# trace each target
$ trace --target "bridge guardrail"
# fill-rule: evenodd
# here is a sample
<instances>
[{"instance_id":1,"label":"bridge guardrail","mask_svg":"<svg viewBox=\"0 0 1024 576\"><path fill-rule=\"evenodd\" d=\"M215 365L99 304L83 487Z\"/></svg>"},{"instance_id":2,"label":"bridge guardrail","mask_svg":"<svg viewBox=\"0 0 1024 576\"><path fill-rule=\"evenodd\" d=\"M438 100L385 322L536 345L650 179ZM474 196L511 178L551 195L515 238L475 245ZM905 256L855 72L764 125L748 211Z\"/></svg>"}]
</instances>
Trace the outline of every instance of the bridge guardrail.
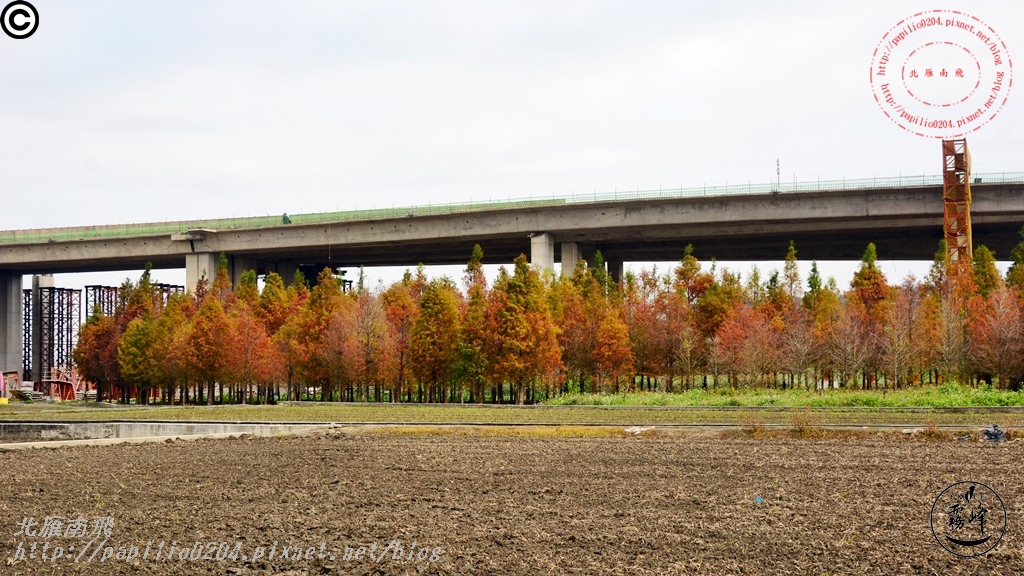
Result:
<instances>
[{"instance_id":1,"label":"bridge guardrail","mask_svg":"<svg viewBox=\"0 0 1024 576\"><path fill-rule=\"evenodd\" d=\"M587 194L566 198L567 203L579 203L608 201L686 197L707 197L783 193L839 192L874 189L918 188L942 186L943 180L942 175L921 175L863 179L821 180L802 182L783 182L764 184L739 184L720 186L707 186L675 189L653 190L619 191L608 193ZM1008 173L972 174L972 184L995 184L1024 183L1024 172Z\"/></svg>"},{"instance_id":2,"label":"bridge guardrail","mask_svg":"<svg viewBox=\"0 0 1024 576\"><path fill-rule=\"evenodd\" d=\"M858 190L933 187L942 185L942 175L921 175L863 179L821 180L802 182L781 182L765 184L740 184L652 190L621 191L563 196L522 198L499 201L467 202L353 211L233 218L57 228L0 231L0 245L150 236L179 233L195 229L233 230L301 224L327 224L360 221L450 214L490 210L513 209L599 202L668 198L707 197L780 193L841 192ZM972 174L972 184L997 184L1024 183L1024 172Z\"/></svg>"}]
</instances>

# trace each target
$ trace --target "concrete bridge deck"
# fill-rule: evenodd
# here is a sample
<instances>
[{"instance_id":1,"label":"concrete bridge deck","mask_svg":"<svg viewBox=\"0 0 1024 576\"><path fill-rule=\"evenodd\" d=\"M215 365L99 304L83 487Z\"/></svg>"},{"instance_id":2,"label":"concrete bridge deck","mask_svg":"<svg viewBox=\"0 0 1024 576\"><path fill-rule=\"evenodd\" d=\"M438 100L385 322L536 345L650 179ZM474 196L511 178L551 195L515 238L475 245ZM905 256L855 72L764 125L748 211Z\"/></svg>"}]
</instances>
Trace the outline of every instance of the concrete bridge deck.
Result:
<instances>
[{"instance_id":1,"label":"concrete bridge deck","mask_svg":"<svg viewBox=\"0 0 1024 576\"><path fill-rule=\"evenodd\" d=\"M802 259L857 259L869 240L876 243L881 259L931 259L942 234L942 194L938 176L783 185L776 192L771 185L626 193L574 197L290 216L288 225L282 217L269 217L0 232L0 272L21 274L140 269L149 261L157 268L183 268L191 255L224 253L238 261L236 268L260 265L285 268L301 264L329 264L336 267L464 263L474 243L483 245L487 262L509 262L520 253L530 254L543 267L563 258L563 244L572 244L570 257L585 256L599 248L610 261L676 260L691 242L701 259L742 260L781 259L790 240L796 241ZM972 217L976 244L985 244L1004 257L1018 240L1016 232L1024 221L1024 174L978 176L973 191Z\"/></svg>"},{"instance_id":2,"label":"concrete bridge deck","mask_svg":"<svg viewBox=\"0 0 1024 576\"><path fill-rule=\"evenodd\" d=\"M941 176L895 178L633 192L304 215L12 231L0 232L0 368L18 371L22 361L22 275L140 269L148 262L159 268L185 268L190 289L202 276L213 277L219 254L227 254L234 279L247 269L277 271L288 279L299 266L334 267L466 263L476 243L484 247L486 263L507 263L523 252L540 268L551 269L556 261L574 263L600 249L615 278L626 261L672 261L681 257L687 244L693 244L700 260L781 260L791 240L796 242L801 260L858 260L869 241L876 243L881 260L931 260L942 236L943 210ZM984 244L1004 258L1018 241L1017 231L1024 225L1024 173L974 175L972 216L975 245Z\"/></svg>"}]
</instances>

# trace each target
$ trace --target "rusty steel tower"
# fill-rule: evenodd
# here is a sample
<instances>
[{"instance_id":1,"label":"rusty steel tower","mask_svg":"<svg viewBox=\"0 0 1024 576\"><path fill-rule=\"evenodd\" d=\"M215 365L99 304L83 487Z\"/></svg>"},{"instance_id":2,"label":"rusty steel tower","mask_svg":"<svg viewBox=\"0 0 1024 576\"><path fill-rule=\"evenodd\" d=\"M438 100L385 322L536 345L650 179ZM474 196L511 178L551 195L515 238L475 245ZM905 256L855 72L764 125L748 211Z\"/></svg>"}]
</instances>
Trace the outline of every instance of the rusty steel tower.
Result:
<instances>
[{"instance_id":1,"label":"rusty steel tower","mask_svg":"<svg viewBox=\"0 0 1024 576\"><path fill-rule=\"evenodd\" d=\"M947 246L947 257L950 263L963 262L969 263L972 258L972 242L970 212L971 197L970 184L971 160L965 139L942 140L943 156L943 171L944 235Z\"/></svg>"}]
</instances>

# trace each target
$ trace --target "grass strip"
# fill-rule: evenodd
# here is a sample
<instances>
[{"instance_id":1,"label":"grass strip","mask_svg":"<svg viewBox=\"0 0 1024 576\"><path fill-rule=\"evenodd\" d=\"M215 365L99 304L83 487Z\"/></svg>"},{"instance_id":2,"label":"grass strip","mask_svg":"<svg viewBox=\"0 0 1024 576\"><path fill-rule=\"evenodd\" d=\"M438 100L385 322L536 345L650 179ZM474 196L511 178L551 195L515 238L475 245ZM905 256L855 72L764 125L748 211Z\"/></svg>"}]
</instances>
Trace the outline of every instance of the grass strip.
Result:
<instances>
[{"instance_id":1,"label":"grass strip","mask_svg":"<svg viewBox=\"0 0 1024 576\"><path fill-rule=\"evenodd\" d=\"M553 406L522 407L467 405L353 405L347 404L319 405L176 407L124 407L100 409L81 405L46 405L38 403L29 405L11 404L0 409L0 421L157 421L291 422L479 424L637 425L708 424L736 424L754 426L766 424L804 425L809 426L829 425L986 426L995 422L1004 427L1024 428L1024 411L999 412L981 407L954 411L881 409L811 408L726 410L714 408L669 408L585 406L569 409Z\"/></svg>"}]
</instances>

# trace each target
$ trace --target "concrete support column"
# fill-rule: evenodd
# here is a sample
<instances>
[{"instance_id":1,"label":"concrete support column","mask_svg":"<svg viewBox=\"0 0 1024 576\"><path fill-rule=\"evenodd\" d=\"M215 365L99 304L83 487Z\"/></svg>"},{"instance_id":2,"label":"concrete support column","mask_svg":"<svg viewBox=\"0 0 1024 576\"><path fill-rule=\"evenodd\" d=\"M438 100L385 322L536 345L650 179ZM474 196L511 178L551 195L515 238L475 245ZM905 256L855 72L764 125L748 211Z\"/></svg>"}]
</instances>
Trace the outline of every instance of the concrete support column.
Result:
<instances>
[{"instance_id":1,"label":"concrete support column","mask_svg":"<svg viewBox=\"0 0 1024 576\"><path fill-rule=\"evenodd\" d=\"M549 271L553 270L554 264L554 239L552 234L548 233L536 233L531 236L531 251L530 260L531 264L543 271Z\"/></svg>"},{"instance_id":2,"label":"concrete support column","mask_svg":"<svg viewBox=\"0 0 1024 576\"><path fill-rule=\"evenodd\" d=\"M17 371L21 374L23 367L23 331L24 327L23 306L22 275L3 272L0 275L0 371L7 372Z\"/></svg>"},{"instance_id":3,"label":"concrete support column","mask_svg":"<svg viewBox=\"0 0 1024 576\"><path fill-rule=\"evenodd\" d=\"M294 275L299 268L297 264L281 262L266 265L267 273L274 272L281 276L286 287L291 286L294 280Z\"/></svg>"},{"instance_id":4,"label":"concrete support column","mask_svg":"<svg viewBox=\"0 0 1024 576\"><path fill-rule=\"evenodd\" d=\"M205 277L210 285L216 276L219 255L214 253L192 253L186 255L186 289L194 294L199 280Z\"/></svg>"},{"instance_id":5,"label":"concrete support column","mask_svg":"<svg viewBox=\"0 0 1024 576\"><path fill-rule=\"evenodd\" d=\"M561 242L561 273L565 276L569 276L573 274L576 265L582 258L582 252L578 243L572 242Z\"/></svg>"},{"instance_id":6,"label":"concrete support column","mask_svg":"<svg viewBox=\"0 0 1024 576\"><path fill-rule=\"evenodd\" d=\"M611 257L606 260L608 274L612 282L621 284L624 279L624 262L620 259Z\"/></svg>"},{"instance_id":7,"label":"concrete support column","mask_svg":"<svg viewBox=\"0 0 1024 576\"><path fill-rule=\"evenodd\" d=\"M240 256L232 256L229 261L230 265L230 269L229 270L233 286L236 287L240 284L242 274L246 271L251 270L256 271L258 267L256 260L248 257Z\"/></svg>"},{"instance_id":8,"label":"concrete support column","mask_svg":"<svg viewBox=\"0 0 1024 576\"><path fill-rule=\"evenodd\" d=\"M31 341L32 345L31 358L31 374L33 381L38 382L51 376L43 373L43 350L51 350L52 344L52 334L51 330L44 330L44 312L42 304L42 289L55 287L52 275L33 275L32 280L32 320L31 324L32 330Z\"/></svg>"}]
</instances>

